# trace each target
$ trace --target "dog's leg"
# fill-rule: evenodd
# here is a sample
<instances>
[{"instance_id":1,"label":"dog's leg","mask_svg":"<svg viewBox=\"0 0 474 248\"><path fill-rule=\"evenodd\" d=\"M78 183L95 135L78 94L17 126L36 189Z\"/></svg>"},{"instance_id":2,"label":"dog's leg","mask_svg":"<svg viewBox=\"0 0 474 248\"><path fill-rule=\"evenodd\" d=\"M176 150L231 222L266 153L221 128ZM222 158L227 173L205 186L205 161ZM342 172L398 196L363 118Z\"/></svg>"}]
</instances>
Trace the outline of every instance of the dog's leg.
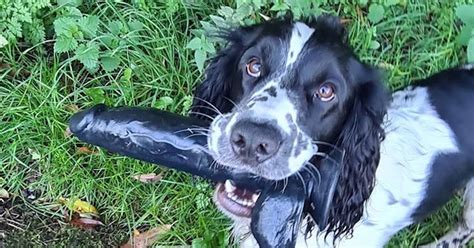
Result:
<instances>
[{"instance_id":1,"label":"dog's leg","mask_svg":"<svg viewBox=\"0 0 474 248\"><path fill-rule=\"evenodd\" d=\"M474 239L474 178L468 182L466 186L463 199L464 201L464 207L463 220L459 223L450 231L438 240L434 242L427 245L421 246L421 248L454 248L463 247L467 245L470 241Z\"/></svg>"}]
</instances>

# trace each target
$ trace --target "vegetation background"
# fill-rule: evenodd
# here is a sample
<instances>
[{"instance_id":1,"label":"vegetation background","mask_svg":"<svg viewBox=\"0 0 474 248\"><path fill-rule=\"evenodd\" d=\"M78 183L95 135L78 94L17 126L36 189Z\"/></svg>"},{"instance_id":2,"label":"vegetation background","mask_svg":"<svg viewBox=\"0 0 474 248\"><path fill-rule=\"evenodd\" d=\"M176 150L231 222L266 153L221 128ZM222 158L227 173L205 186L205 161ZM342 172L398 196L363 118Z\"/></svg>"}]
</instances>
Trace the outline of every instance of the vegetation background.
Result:
<instances>
[{"instance_id":1,"label":"vegetation background","mask_svg":"<svg viewBox=\"0 0 474 248\"><path fill-rule=\"evenodd\" d=\"M153 1L137 0L100 0L0 0L0 245L30 247L54 246L103 247L122 245L131 237L153 236L156 245L191 245L195 247L222 247L230 245L229 222L215 208L209 198L212 188L208 183L181 173L111 154L82 143L65 133L68 118L75 112L99 103L146 106L186 114L191 103L193 89L201 79L206 60L224 44L205 35L217 28L259 22L265 17L277 17L291 10L297 18L329 12L341 16L348 27L351 44L363 60L379 67L386 72L387 83L393 91L407 85L413 80L425 77L446 68L474 61L474 8L472 0L435 1L427 0L220 0L216 1L182 0ZM460 215L460 199L456 198L424 223L411 226L392 239L388 247L413 247L433 240L449 230Z\"/></svg>"}]
</instances>

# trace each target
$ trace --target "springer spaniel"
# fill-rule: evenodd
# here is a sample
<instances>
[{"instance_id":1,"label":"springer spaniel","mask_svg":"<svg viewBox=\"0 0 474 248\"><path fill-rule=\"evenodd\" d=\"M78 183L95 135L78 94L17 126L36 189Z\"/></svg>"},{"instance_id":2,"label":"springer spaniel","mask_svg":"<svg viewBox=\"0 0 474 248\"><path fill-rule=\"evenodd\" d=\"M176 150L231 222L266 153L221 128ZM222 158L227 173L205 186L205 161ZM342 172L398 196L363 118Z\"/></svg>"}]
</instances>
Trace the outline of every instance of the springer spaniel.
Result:
<instances>
[{"instance_id":1,"label":"springer spaniel","mask_svg":"<svg viewBox=\"0 0 474 248\"><path fill-rule=\"evenodd\" d=\"M463 221L449 233L431 246L452 247L467 243L474 235L474 74L472 66L447 70L390 95L381 80L379 73L372 67L361 62L348 45L345 31L337 17L322 16L303 22L296 22L289 18L274 20L225 32L223 36L229 43L209 64L204 82L197 89L192 111L212 118L208 139L209 148L217 162L234 169L250 172L269 179L280 180L300 171L307 166L317 166L319 157L313 154L330 152L322 144L329 143L345 150L344 164L333 201L327 228L298 237L297 247L382 247L401 229L424 218L448 201L458 189L465 187L465 209ZM241 247L256 247L256 242L249 233L250 212L259 194L228 181L217 184L214 200L219 209L234 221L234 234L240 237ZM301 229L303 233L310 218L306 217Z\"/></svg>"}]
</instances>

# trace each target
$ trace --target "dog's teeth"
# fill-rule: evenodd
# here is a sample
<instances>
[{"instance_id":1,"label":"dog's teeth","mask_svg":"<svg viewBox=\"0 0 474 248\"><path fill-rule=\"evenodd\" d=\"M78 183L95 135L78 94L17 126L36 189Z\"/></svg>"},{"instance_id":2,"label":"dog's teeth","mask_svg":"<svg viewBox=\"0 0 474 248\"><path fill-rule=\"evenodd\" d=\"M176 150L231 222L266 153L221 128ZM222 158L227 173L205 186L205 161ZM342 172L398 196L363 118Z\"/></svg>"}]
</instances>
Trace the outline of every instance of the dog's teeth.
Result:
<instances>
[{"instance_id":1,"label":"dog's teeth","mask_svg":"<svg viewBox=\"0 0 474 248\"><path fill-rule=\"evenodd\" d=\"M252 195L252 200L254 204L256 203L260 195L260 193L256 194L256 193Z\"/></svg>"},{"instance_id":2,"label":"dog's teeth","mask_svg":"<svg viewBox=\"0 0 474 248\"><path fill-rule=\"evenodd\" d=\"M231 192L235 191L236 187L234 186L230 180L226 180L224 186L225 186L225 190L227 193L231 193Z\"/></svg>"}]
</instances>

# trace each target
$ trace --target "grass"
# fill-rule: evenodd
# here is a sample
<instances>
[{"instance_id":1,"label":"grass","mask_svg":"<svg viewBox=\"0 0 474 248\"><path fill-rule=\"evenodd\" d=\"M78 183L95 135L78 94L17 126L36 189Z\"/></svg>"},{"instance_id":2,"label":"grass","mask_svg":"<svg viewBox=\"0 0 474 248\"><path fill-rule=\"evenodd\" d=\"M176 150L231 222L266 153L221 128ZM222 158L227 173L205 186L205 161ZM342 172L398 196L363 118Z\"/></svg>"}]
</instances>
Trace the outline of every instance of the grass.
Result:
<instances>
[{"instance_id":1,"label":"grass","mask_svg":"<svg viewBox=\"0 0 474 248\"><path fill-rule=\"evenodd\" d=\"M51 53L51 40L33 49L16 46L9 46L0 50L0 188L6 188L15 200L38 214L38 218L50 218L55 221L62 220L61 212L51 207L51 203L62 197L84 199L97 207L107 228L107 234L116 237L102 245L116 245L124 241L133 229L143 229L164 224L173 224L171 230L160 241L161 245L174 245L191 244L193 240L203 239L211 246L216 240L228 238L229 222L217 211L208 198L213 188L207 183L180 173L122 157L91 147L93 154L78 153L78 147L87 146L64 134L68 118L79 108L84 109L99 101L104 101L112 105L135 105L160 108L186 114L192 95L192 90L202 77L192 62L193 52L184 48L192 37L190 30L197 27L198 21L213 13L222 2L197 5L184 4L179 1L169 1L146 10L123 4L105 2L94 4L92 12L105 21L109 18L137 19L146 25L140 43L128 42L122 59L128 64L114 73L89 74L77 64ZM374 27L356 5L348 3L325 8L351 20L349 26L351 43L363 60L385 69L389 86L394 89L406 86L412 80L425 77L443 69L465 62L465 50L455 42L458 30L454 13L455 6L466 1L409 1L406 8L392 8L386 14L384 20ZM407 228L391 240L388 247L411 247L431 241L445 232L455 223L460 213L460 199L455 199L424 223ZM163 180L155 184L142 184L130 176L152 172L163 173ZM172 97L173 103L164 106L159 100L163 97ZM377 49L370 49L373 39L382 45ZM23 231L10 229L10 237ZM27 194L34 194L35 200L27 199ZM19 228L29 230L27 222Z\"/></svg>"}]
</instances>

